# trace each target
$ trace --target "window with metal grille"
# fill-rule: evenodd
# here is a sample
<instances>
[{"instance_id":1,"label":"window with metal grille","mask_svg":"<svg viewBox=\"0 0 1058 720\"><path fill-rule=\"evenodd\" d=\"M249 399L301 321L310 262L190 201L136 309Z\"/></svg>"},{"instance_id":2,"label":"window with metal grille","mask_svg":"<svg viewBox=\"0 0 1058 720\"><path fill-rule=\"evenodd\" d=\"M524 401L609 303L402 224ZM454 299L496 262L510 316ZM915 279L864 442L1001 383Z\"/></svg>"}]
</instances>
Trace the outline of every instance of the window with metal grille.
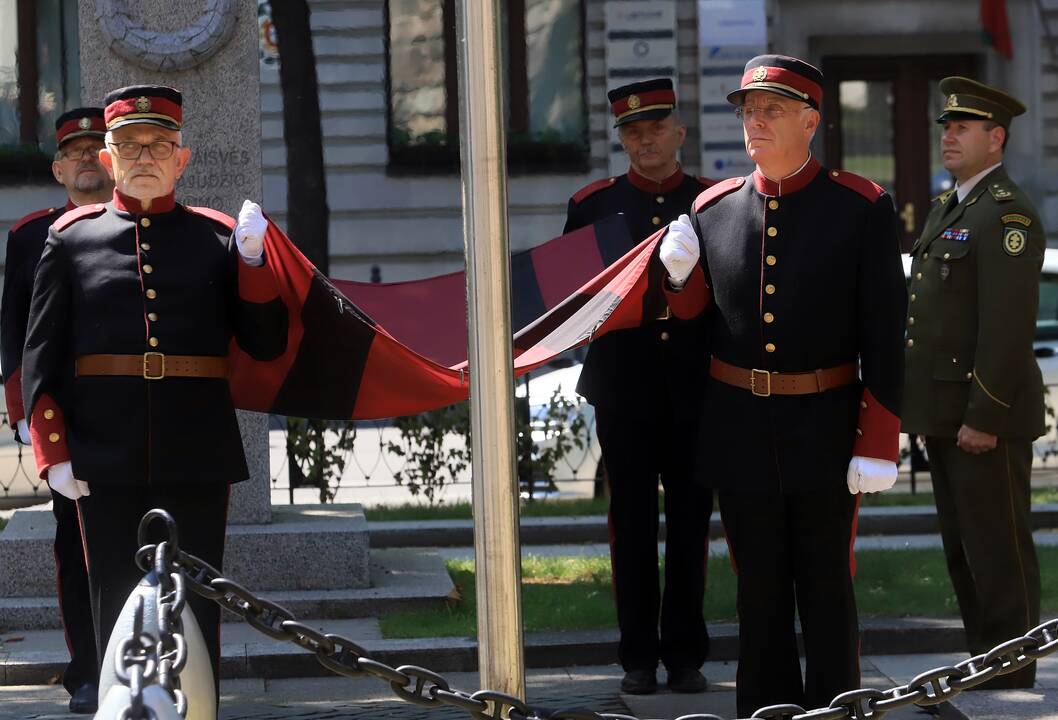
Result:
<instances>
[{"instance_id":1,"label":"window with metal grille","mask_svg":"<svg viewBox=\"0 0 1058 720\"><path fill-rule=\"evenodd\" d=\"M584 60L584 0L504 0L503 57L507 119L508 167L510 173L580 171L588 169L589 150ZM387 7L387 69L389 170L396 173L444 173L457 171L459 161L459 129L456 56L456 9L454 0L389 0Z\"/></svg>"}]
</instances>

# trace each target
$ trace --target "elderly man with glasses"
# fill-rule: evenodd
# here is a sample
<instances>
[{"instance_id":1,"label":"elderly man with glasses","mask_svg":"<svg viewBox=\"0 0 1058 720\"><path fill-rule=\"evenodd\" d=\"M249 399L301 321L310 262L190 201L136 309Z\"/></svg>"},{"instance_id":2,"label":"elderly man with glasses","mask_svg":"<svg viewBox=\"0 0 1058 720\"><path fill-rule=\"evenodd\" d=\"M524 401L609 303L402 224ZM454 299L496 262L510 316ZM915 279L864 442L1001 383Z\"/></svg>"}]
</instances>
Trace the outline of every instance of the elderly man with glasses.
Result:
<instances>
[{"instance_id":1,"label":"elderly man with glasses","mask_svg":"<svg viewBox=\"0 0 1058 720\"><path fill-rule=\"evenodd\" d=\"M757 167L751 175L719 182L696 199L691 214L672 223L659 251L668 275L666 292L673 314L683 318L697 317L709 327L712 355L698 451L699 470L719 492L720 507L738 577L740 656L737 678L738 715L744 718L763 705L790 703L808 707L827 706L835 695L859 686L858 625L852 582L853 548L859 493L886 490L896 481L903 356L905 293L894 207L889 194L866 178L819 166L809 147L820 120L823 73L805 62L785 56L764 55L747 63L740 88L728 96L742 120L746 151ZM794 623L795 609L801 621L807 670L802 681Z\"/></svg>"},{"instance_id":2,"label":"elderly man with glasses","mask_svg":"<svg viewBox=\"0 0 1058 720\"><path fill-rule=\"evenodd\" d=\"M9 424L15 431L16 442L29 444L29 431L22 399L22 355L35 273L51 224L66 212L84 205L106 201L112 196L114 184L97 157L104 144L105 126L103 108L84 107L70 110L60 115L55 124L57 148L52 166L53 177L67 190L66 205L37 211L19 220L9 231L4 278L3 300L0 306L0 351ZM88 581L76 507L73 501L52 491L52 508L56 523L54 547L59 608L71 659L62 676L63 685L71 694L69 709L75 713L90 713L96 711L97 652L89 601Z\"/></svg>"},{"instance_id":3,"label":"elderly man with glasses","mask_svg":"<svg viewBox=\"0 0 1058 720\"><path fill-rule=\"evenodd\" d=\"M177 204L173 191L192 154L181 139L182 95L173 88L145 85L117 89L105 99L106 145L99 158L116 183L112 200L80 207L60 217L51 227L34 283L24 355L23 389L38 470L53 489L77 501L87 557L92 609L100 650L106 646L126 598L142 575L134 563L139 519L150 508L166 508L180 525L180 547L221 568L230 483L246 480L248 472L228 382L227 352L233 339L254 358L274 359L285 350L288 317L263 254L264 218L258 206L245 203L233 237L219 212ZM215 603L191 596L189 602L204 635L216 683L219 658L219 610Z\"/></svg>"}]
</instances>

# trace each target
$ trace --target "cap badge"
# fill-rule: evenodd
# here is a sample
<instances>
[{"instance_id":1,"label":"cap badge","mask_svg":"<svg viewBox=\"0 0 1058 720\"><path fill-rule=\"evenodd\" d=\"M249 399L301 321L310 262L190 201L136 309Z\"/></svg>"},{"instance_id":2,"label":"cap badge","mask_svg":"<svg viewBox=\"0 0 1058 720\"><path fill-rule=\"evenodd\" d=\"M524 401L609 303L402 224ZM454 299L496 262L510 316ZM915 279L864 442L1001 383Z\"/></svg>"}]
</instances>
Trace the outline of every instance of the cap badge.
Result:
<instances>
[{"instance_id":1,"label":"cap badge","mask_svg":"<svg viewBox=\"0 0 1058 720\"><path fill-rule=\"evenodd\" d=\"M78 127L83 130L88 130L91 126L91 120L87 117L82 117L78 122Z\"/></svg>"},{"instance_id":2,"label":"cap badge","mask_svg":"<svg viewBox=\"0 0 1058 720\"><path fill-rule=\"evenodd\" d=\"M760 82L766 79L768 74L767 68L763 66L757 68L754 72L752 76L752 82Z\"/></svg>"},{"instance_id":3,"label":"cap badge","mask_svg":"<svg viewBox=\"0 0 1058 720\"><path fill-rule=\"evenodd\" d=\"M959 107L958 99L956 94L950 94L947 100L947 105L950 107Z\"/></svg>"},{"instance_id":4,"label":"cap badge","mask_svg":"<svg viewBox=\"0 0 1058 720\"><path fill-rule=\"evenodd\" d=\"M628 107L630 110L634 110L638 109L641 105L641 100L637 94L631 94L628 99Z\"/></svg>"},{"instance_id":5,"label":"cap badge","mask_svg":"<svg viewBox=\"0 0 1058 720\"><path fill-rule=\"evenodd\" d=\"M136 99L135 105L137 112L141 113L145 113L150 112L151 108L151 102L149 98L144 96L141 96Z\"/></svg>"}]
</instances>

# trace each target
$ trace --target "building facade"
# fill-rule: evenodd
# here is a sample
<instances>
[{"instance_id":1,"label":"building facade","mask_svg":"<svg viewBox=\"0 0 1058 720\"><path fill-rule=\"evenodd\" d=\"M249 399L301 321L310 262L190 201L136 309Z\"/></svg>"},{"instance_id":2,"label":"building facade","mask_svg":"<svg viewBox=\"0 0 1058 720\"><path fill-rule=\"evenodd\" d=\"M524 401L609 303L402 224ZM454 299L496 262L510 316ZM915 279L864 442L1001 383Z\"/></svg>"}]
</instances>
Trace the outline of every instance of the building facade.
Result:
<instances>
[{"instance_id":1,"label":"building facade","mask_svg":"<svg viewBox=\"0 0 1058 720\"><path fill-rule=\"evenodd\" d=\"M727 83L735 82L745 55L762 49L802 57L824 68L828 82L823 128L814 145L823 162L867 175L893 191L909 239L921 228L930 198L950 182L939 165L936 80L948 74L967 74L1007 89L1027 103L1030 114L1015 121L1006 159L1011 174L1036 203L1054 245L1058 240L1058 0L1006 0L1013 56L1008 59L986 43L976 0L540 0L507 0L504 25L508 104L510 233L513 250L527 249L561 233L568 196L590 181L622 170L611 129L606 88L637 79L628 57L643 55L642 74L674 76L688 135L682 158L685 171L715 177L742 173L740 129L730 109L714 102ZM463 261L455 74L455 4L444 0L310 0L325 144L332 275L341 279L400 281L461 269ZM76 30L60 0L0 0L0 231L31 210L61 203L64 193L50 178L49 123L61 109L100 100L77 96ZM269 54L268 4L262 2L261 122L263 130L264 208L282 224L287 215L281 93L276 62ZM725 11L745 14L747 25L729 31L756 33L731 53L724 42L724 27L708 20ZM209 188L182 188L186 195L201 196Z\"/></svg>"}]
</instances>

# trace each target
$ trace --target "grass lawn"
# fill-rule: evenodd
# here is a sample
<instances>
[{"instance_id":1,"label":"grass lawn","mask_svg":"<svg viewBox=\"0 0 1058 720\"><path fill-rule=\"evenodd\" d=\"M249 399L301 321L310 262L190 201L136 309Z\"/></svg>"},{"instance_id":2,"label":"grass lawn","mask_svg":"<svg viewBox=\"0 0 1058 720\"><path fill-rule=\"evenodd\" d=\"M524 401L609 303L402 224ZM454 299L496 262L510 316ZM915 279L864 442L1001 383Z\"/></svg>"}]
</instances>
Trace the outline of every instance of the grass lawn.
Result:
<instances>
[{"instance_id":1,"label":"grass lawn","mask_svg":"<svg viewBox=\"0 0 1058 720\"><path fill-rule=\"evenodd\" d=\"M367 520L376 522L414 520L471 519L472 513L470 502L435 505L408 504L397 506L373 506L365 509ZM608 501L605 497L573 500L539 500L521 503L521 517L556 517L606 515L608 508ZM933 497L931 493L874 493L863 496L862 507L903 506L933 506ZM1058 503L1058 488L1037 488L1032 491L1033 504Z\"/></svg>"},{"instance_id":2,"label":"grass lawn","mask_svg":"<svg viewBox=\"0 0 1058 720\"><path fill-rule=\"evenodd\" d=\"M523 620L525 632L616 628L609 562L607 557L528 557L523 560ZM857 553L856 595L860 616L958 616L958 611L941 550L864 551ZM475 636L475 577L472 560L448 561L447 566L462 599L443 608L386 614L379 620L384 638ZM736 579L727 558L711 558L704 611L707 621L735 620ZM1038 548L1043 585L1043 611L1046 620L1058 612L1058 547Z\"/></svg>"}]
</instances>

